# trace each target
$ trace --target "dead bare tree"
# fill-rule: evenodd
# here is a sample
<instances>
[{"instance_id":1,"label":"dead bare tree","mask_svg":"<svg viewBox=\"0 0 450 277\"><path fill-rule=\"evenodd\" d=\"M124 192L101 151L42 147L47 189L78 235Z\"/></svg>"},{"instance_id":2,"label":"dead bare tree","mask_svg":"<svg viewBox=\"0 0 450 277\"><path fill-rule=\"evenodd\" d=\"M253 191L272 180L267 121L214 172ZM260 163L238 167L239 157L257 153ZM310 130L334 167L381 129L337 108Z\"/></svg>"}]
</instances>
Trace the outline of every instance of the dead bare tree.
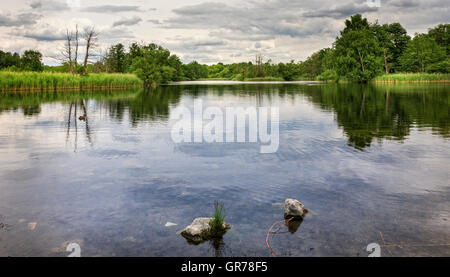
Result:
<instances>
[{"instance_id":1,"label":"dead bare tree","mask_svg":"<svg viewBox=\"0 0 450 277\"><path fill-rule=\"evenodd\" d=\"M99 34L95 31L95 27L86 27L84 31L84 38L86 42L86 49L84 61L83 66L83 71L85 75L87 72L87 66L90 56L92 56L92 51L98 46L97 44L98 36Z\"/></svg>"},{"instance_id":2,"label":"dead bare tree","mask_svg":"<svg viewBox=\"0 0 450 277\"><path fill-rule=\"evenodd\" d=\"M77 74L78 72L78 57L79 41L79 37L78 26L77 24L75 31L75 36L73 32L66 28L66 35L64 47L62 48L60 57L55 57L55 59L65 62L69 65L69 69L72 74Z\"/></svg>"},{"instance_id":3,"label":"dead bare tree","mask_svg":"<svg viewBox=\"0 0 450 277\"><path fill-rule=\"evenodd\" d=\"M261 54L257 54L255 60L255 62L257 74L258 77L262 77L263 73L262 71L263 63L263 55Z\"/></svg>"},{"instance_id":4,"label":"dead bare tree","mask_svg":"<svg viewBox=\"0 0 450 277\"><path fill-rule=\"evenodd\" d=\"M68 28L66 31L66 37L67 41L66 48L66 52L68 57L69 67L72 74L73 74L73 70L72 53L72 41L73 37L71 31L70 34Z\"/></svg>"},{"instance_id":5,"label":"dead bare tree","mask_svg":"<svg viewBox=\"0 0 450 277\"><path fill-rule=\"evenodd\" d=\"M61 57L57 58L59 60L63 62L67 62L69 66L70 71L73 75L73 47L72 43L73 39L73 34L67 28L66 33L66 40L64 46L61 51Z\"/></svg>"},{"instance_id":6,"label":"dead bare tree","mask_svg":"<svg viewBox=\"0 0 450 277\"><path fill-rule=\"evenodd\" d=\"M75 68L75 72L78 73L78 54L79 42L79 38L78 25L76 25L75 36L75 54L74 58Z\"/></svg>"}]
</instances>

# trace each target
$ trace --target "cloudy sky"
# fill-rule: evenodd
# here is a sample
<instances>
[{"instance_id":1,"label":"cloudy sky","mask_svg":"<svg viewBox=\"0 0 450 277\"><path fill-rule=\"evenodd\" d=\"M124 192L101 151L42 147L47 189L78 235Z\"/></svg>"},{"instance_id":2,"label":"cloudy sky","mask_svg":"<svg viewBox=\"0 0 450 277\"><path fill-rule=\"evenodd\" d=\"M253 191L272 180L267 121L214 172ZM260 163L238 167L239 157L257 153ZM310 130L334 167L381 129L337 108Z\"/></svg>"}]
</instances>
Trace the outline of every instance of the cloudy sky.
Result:
<instances>
[{"instance_id":1,"label":"cloudy sky","mask_svg":"<svg viewBox=\"0 0 450 277\"><path fill-rule=\"evenodd\" d=\"M44 55L44 63L49 64L58 64L57 58L64 44L66 28L73 29L77 23L81 29L86 26L95 26L100 33L100 51L105 51L110 45L121 42L127 45L133 42L154 42L162 45L181 57L184 63L196 60L202 63L253 61L255 53L262 53L265 58L275 61L303 60L317 50L330 46L343 27L345 18L357 13L361 13L372 21L378 19L380 23L400 22L412 36L415 32L424 32L429 28L441 23L446 23L450 21L448 0L379 0L380 7L367 4L378 0L241 0L156 0L152 1L136 0L126 1L112 0L0 0L0 50L22 52L27 49L39 49Z\"/></svg>"}]
</instances>

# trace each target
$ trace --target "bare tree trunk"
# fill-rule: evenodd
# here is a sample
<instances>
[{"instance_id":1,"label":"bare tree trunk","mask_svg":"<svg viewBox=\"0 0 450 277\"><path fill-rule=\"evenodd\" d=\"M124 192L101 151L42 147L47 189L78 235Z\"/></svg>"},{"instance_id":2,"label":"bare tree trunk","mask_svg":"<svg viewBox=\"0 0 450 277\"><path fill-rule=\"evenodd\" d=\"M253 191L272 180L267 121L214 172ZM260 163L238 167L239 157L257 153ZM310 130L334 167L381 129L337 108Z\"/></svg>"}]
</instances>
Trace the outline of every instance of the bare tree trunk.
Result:
<instances>
[{"instance_id":1,"label":"bare tree trunk","mask_svg":"<svg viewBox=\"0 0 450 277\"><path fill-rule=\"evenodd\" d=\"M90 55L91 55L90 51L94 49L96 46L96 42L98 35L95 31L94 27L89 28L85 29L84 37L86 41L86 51L83 66L83 70L86 75L87 71L87 66L89 59Z\"/></svg>"},{"instance_id":2,"label":"bare tree trunk","mask_svg":"<svg viewBox=\"0 0 450 277\"><path fill-rule=\"evenodd\" d=\"M385 73L388 74L389 74L389 66L387 60L387 55L386 51L387 52L385 48L384 50L384 57L385 69Z\"/></svg>"},{"instance_id":3,"label":"bare tree trunk","mask_svg":"<svg viewBox=\"0 0 450 277\"><path fill-rule=\"evenodd\" d=\"M256 57L255 61L257 74L257 77L262 77L262 64L263 58L262 54L257 54Z\"/></svg>"},{"instance_id":4,"label":"bare tree trunk","mask_svg":"<svg viewBox=\"0 0 450 277\"><path fill-rule=\"evenodd\" d=\"M79 42L79 38L78 25L76 25L75 40L75 55L74 59L75 65L75 73L78 74L78 54Z\"/></svg>"},{"instance_id":5,"label":"bare tree trunk","mask_svg":"<svg viewBox=\"0 0 450 277\"><path fill-rule=\"evenodd\" d=\"M67 56L69 64L70 71L73 75L73 70L72 53L72 47L71 43L73 36L72 38L72 34L69 34L69 30L67 28L66 32L66 36L67 42L66 48Z\"/></svg>"},{"instance_id":6,"label":"bare tree trunk","mask_svg":"<svg viewBox=\"0 0 450 277\"><path fill-rule=\"evenodd\" d=\"M364 66L362 54L360 53L359 49L357 49L360 59L360 61L363 73L365 71L365 67Z\"/></svg>"}]
</instances>

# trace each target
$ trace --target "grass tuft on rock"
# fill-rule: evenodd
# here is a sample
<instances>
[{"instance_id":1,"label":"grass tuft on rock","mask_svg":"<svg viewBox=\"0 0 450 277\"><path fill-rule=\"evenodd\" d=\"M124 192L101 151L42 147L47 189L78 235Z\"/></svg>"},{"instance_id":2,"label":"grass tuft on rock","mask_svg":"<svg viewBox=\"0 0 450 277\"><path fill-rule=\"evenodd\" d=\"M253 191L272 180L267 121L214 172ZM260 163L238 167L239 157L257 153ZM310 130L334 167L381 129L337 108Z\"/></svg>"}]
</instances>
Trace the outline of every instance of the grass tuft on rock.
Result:
<instances>
[{"instance_id":1,"label":"grass tuft on rock","mask_svg":"<svg viewBox=\"0 0 450 277\"><path fill-rule=\"evenodd\" d=\"M225 216L224 203L216 200L215 202L214 200L214 211L212 219L210 221L211 232L217 234L217 233L221 233L226 229L225 225Z\"/></svg>"}]
</instances>

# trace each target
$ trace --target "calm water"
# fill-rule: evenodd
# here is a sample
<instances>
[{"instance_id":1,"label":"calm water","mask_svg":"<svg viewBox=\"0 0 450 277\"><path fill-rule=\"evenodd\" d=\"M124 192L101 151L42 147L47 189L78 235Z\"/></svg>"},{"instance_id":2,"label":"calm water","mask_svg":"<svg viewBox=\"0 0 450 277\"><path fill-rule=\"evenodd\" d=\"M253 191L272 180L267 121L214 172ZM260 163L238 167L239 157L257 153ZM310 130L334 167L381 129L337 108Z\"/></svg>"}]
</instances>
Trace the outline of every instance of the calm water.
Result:
<instances>
[{"instance_id":1,"label":"calm water","mask_svg":"<svg viewBox=\"0 0 450 277\"><path fill-rule=\"evenodd\" d=\"M450 256L450 87L446 85L364 86L312 84L186 84L162 87L150 92L138 91L30 94L0 97L0 256L67 256L66 245L73 241L81 245L82 256L271 256L265 241L268 229L276 221L283 220L283 201L288 197L300 200L311 211L294 234L283 229L271 238L270 243L277 256L367 256L366 246L373 242L381 244L382 256ZM259 154L259 144L249 143L209 144L173 143L170 134L172 120L169 113L179 106L192 107L194 99L202 99L204 108L211 106L225 107L280 106L280 148L275 154ZM227 220L233 227L220 243L206 242L198 246L190 245L177 233L197 217L210 216L215 199L225 202ZM77 109L77 118L69 120L69 114ZM402 248L383 244L402 244ZM166 227L167 221L178 225ZM86 114L88 120L77 119Z\"/></svg>"}]
</instances>

